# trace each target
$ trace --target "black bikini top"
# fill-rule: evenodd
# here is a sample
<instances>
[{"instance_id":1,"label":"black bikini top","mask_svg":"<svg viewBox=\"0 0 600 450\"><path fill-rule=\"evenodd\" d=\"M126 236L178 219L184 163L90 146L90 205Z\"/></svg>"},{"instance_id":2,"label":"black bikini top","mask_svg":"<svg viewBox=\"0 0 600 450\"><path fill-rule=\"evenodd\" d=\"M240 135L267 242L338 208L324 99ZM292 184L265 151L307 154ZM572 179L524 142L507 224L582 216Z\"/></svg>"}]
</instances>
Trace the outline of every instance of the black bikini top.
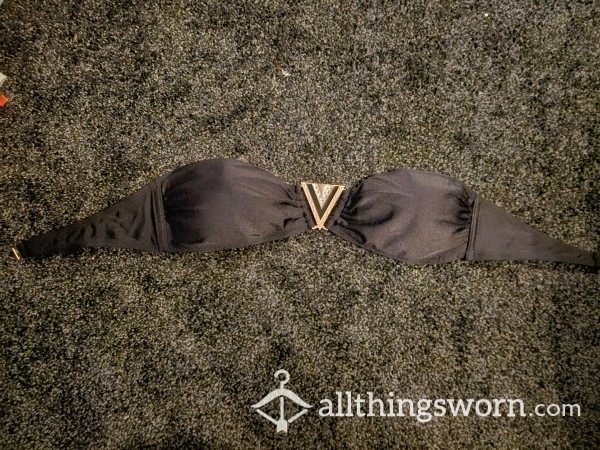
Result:
<instances>
[{"instance_id":1,"label":"black bikini top","mask_svg":"<svg viewBox=\"0 0 600 450\"><path fill-rule=\"evenodd\" d=\"M369 177L352 187L306 182L288 184L267 171L233 159L213 159L193 163L161 176L130 196L91 216L54 231L32 237L16 245L12 250L17 259L48 255L88 247L117 247L157 252L207 252L248 246L285 238L313 229L325 230L368 250L396 260L417 264L431 264L462 260L529 260L556 261L594 266L599 266L598 253L580 249L545 235L479 195L461 182L449 176L417 170L398 170Z\"/></svg>"}]
</instances>

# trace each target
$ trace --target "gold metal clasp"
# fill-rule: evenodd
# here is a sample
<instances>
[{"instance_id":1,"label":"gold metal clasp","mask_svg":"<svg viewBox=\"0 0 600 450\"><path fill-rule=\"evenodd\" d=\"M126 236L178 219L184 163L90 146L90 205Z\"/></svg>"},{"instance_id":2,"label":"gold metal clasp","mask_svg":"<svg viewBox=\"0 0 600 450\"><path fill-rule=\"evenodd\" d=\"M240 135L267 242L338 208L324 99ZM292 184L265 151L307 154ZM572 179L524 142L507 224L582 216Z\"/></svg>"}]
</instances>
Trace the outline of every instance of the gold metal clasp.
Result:
<instances>
[{"instance_id":1,"label":"gold metal clasp","mask_svg":"<svg viewBox=\"0 0 600 450\"><path fill-rule=\"evenodd\" d=\"M22 256L18 249L15 247L11 247L11 250L14 255L18 261L22 259Z\"/></svg>"},{"instance_id":2,"label":"gold metal clasp","mask_svg":"<svg viewBox=\"0 0 600 450\"><path fill-rule=\"evenodd\" d=\"M317 183L301 182L301 185L311 209L316 225L312 228L328 230L324 225L327 219L331 213L345 188L343 185L334 185Z\"/></svg>"}]
</instances>

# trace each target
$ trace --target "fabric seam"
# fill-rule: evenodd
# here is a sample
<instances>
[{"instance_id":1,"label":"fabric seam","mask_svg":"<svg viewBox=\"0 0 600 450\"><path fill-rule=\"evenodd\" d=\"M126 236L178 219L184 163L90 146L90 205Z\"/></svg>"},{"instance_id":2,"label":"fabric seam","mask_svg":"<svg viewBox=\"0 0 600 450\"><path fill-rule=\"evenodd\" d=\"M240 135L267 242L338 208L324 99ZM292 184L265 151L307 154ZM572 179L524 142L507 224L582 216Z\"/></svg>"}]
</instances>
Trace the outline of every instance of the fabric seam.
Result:
<instances>
[{"instance_id":1,"label":"fabric seam","mask_svg":"<svg viewBox=\"0 0 600 450\"><path fill-rule=\"evenodd\" d=\"M152 193L154 206L153 210L154 214L155 232L156 233L159 251L169 251L169 247L167 241L164 220L164 210L162 198L161 176L154 178Z\"/></svg>"},{"instance_id":2,"label":"fabric seam","mask_svg":"<svg viewBox=\"0 0 600 450\"><path fill-rule=\"evenodd\" d=\"M474 255L478 224L479 224L480 198L479 194L477 195L474 202L473 209L471 216L471 224L469 232L469 237L467 247L465 254L465 259L470 260L474 260Z\"/></svg>"}]
</instances>

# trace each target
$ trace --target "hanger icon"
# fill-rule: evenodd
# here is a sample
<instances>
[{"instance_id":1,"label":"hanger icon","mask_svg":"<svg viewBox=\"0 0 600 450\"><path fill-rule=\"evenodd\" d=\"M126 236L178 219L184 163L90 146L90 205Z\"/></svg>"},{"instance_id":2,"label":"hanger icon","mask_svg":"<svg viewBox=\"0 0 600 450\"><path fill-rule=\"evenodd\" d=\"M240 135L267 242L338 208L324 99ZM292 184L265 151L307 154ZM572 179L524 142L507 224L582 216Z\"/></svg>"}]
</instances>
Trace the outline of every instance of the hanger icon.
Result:
<instances>
[{"instance_id":1,"label":"hanger icon","mask_svg":"<svg viewBox=\"0 0 600 450\"><path fill-rule=\"evenodd\" d=\"M275 380L279 379L281 374L284 378L280 380L279 388L272 391L257 403L251 406L258 413L271 422L276 425L276 433L282 432L287 433L288 425L306 413L312 406L305 402L292 391L284 387L289 382L290 376L286 370L280 368L275 374ZM263 411L259 409L272 401L279 398L279 419L275 419ZM285 398L290 400L303 408L305 408L287 420L285 417Z\"/></svg>"}]
</instances>

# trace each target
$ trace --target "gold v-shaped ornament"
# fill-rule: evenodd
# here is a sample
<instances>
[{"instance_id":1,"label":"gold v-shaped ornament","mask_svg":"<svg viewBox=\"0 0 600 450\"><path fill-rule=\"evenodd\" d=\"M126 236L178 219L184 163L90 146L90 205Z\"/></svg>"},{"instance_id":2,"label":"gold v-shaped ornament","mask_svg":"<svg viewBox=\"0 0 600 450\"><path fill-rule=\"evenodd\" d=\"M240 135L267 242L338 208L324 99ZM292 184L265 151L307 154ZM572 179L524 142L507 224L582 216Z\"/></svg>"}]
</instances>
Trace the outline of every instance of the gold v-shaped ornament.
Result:
<instances>
[{"instance_id":1,"label":"gold v-shaped ornament","mask_svg":"<svg viewBox=\"0 0 600 450\"><path fill-rule=\"evenodd\" d=\"M343 185L336 185L301 182L301 185L308 201L316 224L312 229L327 229L324 225L328 217L332 211L345 188Z\"/></svg>"}]
</instances>

